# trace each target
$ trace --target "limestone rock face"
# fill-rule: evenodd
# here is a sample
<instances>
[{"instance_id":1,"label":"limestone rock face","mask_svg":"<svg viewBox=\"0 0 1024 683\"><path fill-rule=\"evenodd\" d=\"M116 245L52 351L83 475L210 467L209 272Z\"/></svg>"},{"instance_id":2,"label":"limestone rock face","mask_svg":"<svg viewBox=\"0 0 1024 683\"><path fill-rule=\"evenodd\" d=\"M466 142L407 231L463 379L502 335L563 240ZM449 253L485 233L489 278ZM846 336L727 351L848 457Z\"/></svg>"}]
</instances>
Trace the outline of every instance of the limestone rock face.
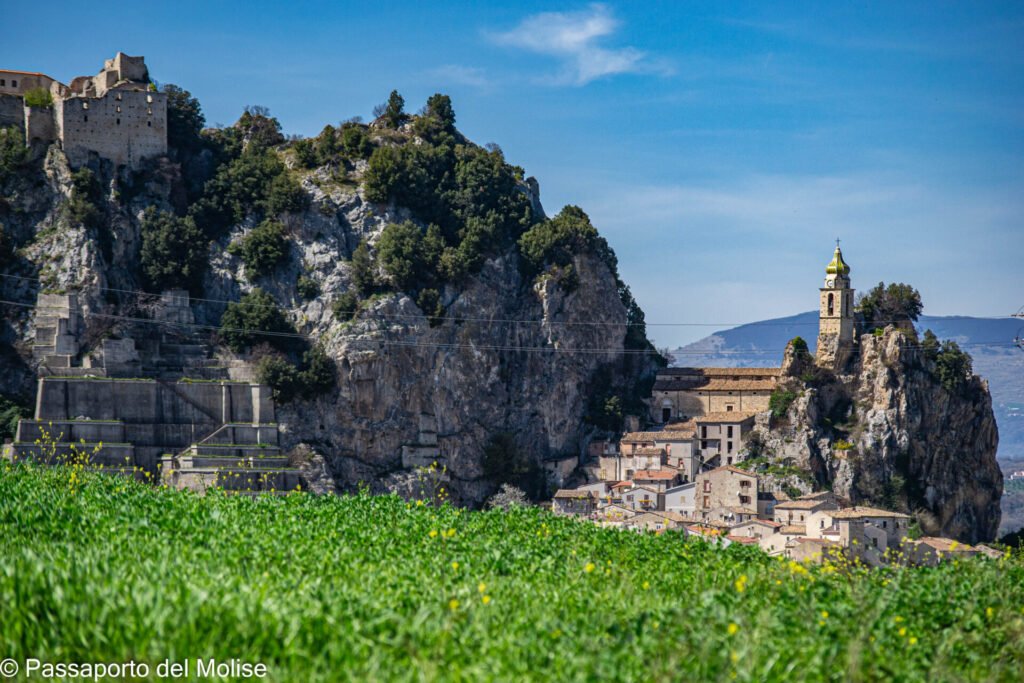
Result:
<instances>
[{"instance_id":1,"label":"limestone rock face","mask_svg":"<svg viewBox=\"0 0 1024 683\"><path fill-rule=\"evenodd\" d=\"M440 291L446 319L432 326L408 294L392 293L371 297L353 322L337 320L331 304L351 286L350 256L362 239L374 245L388 223L417 219L406 208L368 203L353 185L339 185L321 168L302 180L310 208L283 216L291 246L288 259L270 275L249 274L238 257L227 252L227 246L256 225L253 220L244 221L211 247L202 300L192 299L198 335L218 324L226 303L259 286L272 295L298 330L322 345L337 364L338 384L332 392L316 399L277 406L284 451L296 452L316 490L351 489L364 482L375 490L412 491L417 467L436 460L444 467L445 486L455 503L478 504L493 492L493 484L483 478L482 453L495 434L511 434L519 450L537 464L549 456L583 453L591 429L584 421L592 386L598 373L623 387L654 371L652 358L623 354L627 315L613 271L596 254L582 253L572 263L578 284L569 290L550 277L534 281L522 274L514 247L492 257L466 282ZM140 290L137 271L142 213L148 205L170 212L178 203L184 178L175 164L157 160L145 171L120 180L112 169L100 168L109 235L95 234L62 218L61 205L70 194L71 178L61 154L55 148L46 162L44 182L19 198L18 224L7 227L26 232L25 273L45 279L44 288L77 292L87 324L114 324L102 316L135 314L125 308L127 298L109 290ZM28 309L7 325L6 345L34 337L33 319ZM296 290L300 274L318 283L320 294L307 301ZM544 215L535 179L520 184L538 216ZM38 287L28 283L17 292L9 286L4 293L15 300L33 301ZM119 185L134 188L128 203L115 191ZM32 384L30 366L23 362L23 389Z\"/></svg>"},{"instance_id":2,"label":"limestone rock face","mask_svg":"<svg viewBox=\"0 0 1024 683\"><path fill-rule=\"evenodd\" d=\"M819 485L829 485L835 493L856 503L869 502L916 513L925 534L948 536L970 543L995 539L999 523L1002 476L995 458L998 436L987 383L974 375L960 392L952 393L939 384L916 342L892 326L880 336L865 335L859 340L860 357L850 363L851 374L842 376L814 375L784 379L783 387L797 394L785 418L771 422L767 413L757 423L766 448L776 460L790 458L795 465L812 471Z\"/></svg>"}]
</instances>

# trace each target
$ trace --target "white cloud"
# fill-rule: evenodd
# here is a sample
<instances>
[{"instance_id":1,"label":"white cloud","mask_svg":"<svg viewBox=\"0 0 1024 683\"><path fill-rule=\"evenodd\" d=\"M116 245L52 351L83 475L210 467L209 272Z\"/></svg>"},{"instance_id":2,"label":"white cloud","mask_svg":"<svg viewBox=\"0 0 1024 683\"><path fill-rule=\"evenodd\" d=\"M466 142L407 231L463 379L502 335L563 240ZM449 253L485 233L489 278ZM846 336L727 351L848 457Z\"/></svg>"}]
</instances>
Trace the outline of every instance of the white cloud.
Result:
<instances>
[{"instance_id":1,"label":"white cloud","mask_svg":"<svg viewBox=\"0 0 1024 683\"><path fill-rule=\"evenodd\" d=\"M448 64L432 69L427 72L428 77L435 79L446 85L465 85L473 87L488 87L490 83L485 71L481 68L452 64Z\"/></svg>"},{"instance_id":2,"label":"white cloud","mask_svg":"<svg viewBox=\"0 0 1024 683\"><path fill-rule=\"evenodd\" d=\"M612 49L599 46L600 40L614 34L620 23L603 4L593 4L586 10L571 12L547 12L531 15L510 31L491 34L490 39L496 43L558 58L562 61L562 68L552 81L559 84L584 85L594 80L615 74L665 72L666 68L650 61L644 52L632 47Z\"/></svg>"}]
</instances>

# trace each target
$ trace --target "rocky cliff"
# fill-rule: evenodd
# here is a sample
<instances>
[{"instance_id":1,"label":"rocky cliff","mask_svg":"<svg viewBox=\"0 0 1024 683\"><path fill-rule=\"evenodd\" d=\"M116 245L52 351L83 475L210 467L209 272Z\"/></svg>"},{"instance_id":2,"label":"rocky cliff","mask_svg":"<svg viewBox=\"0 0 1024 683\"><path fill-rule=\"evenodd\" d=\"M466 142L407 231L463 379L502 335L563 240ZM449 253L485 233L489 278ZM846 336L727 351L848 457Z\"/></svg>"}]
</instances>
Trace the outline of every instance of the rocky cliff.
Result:
<instances>
[{"instance_id":1,"label":"rocky cliff","mask_svg":"<svg viewBox=\"0 0 1024 683\"><path fill-rule=\"evenodd\" d=\"M529 228L545 224L537 182L529 177L495 190L488 177L450 178L486 161L494 177L514 177L498 151L484 151L457 135L351 124L365 149L357 153L336 152L305 164L297 160L301 148L272 133L262 149L252 142L257 125L203 135L220 143L193 141L191 151L181 149L134 172L97 160L90 164L91 179L73 173L59 148L36 150L1 181L0 223L9 249L3 262L2 298L25 306L5 306L3 393L29 398L35 376L27 343L33 335L33 305L37 292L78 292L87 328L84 354L101 338L129 334L122 318L146 316L144 290L155 291L139 264L147 233L147 208L166 213L182 231L193 218L205 230L201 281L191 283L196 326L189 334L214 345L223 362L249 361L254 369L261 349L230 350L214 332L227 305L257 288L269 293L295 331L332 360L336 381L319 394L280 402L278 412L285 446L306 463L318 490L341 490L362 484L413 493L427 485L464 504L479 504L500 483L493 467L486 472L484 450L499 441L507 457L521 461L519 470L539 471L544 460L581 454L592 431L591 390L626 396L650 377L658 357L647 344L635 344L637 310L616 272L613 253L599 237L564 245L560 261L527 268L516 240ZM446 230L445 254L462 255L471 241L470 264L451 277L431 276L429 298L423 296L426 286L401 285L380 261L374 262L375 288L359 293L355 313L339 314L338 300L359 290L351 257L360 243L374 256L386 226L408 222L427 235L436 219ZM470 194L450 200L449 221L404 206L401 192L369 198L363 179L371 165L365 157L374 148L429 150L459 161L443 174L446 192ZM269 269L257 273L231 245L244 240L261 222L272 218L283 226L284 256ZM272 209L268 192L245 205L249 183L282 181L296 186L284 209ZM225 177L237 199L219 225L205 218L225 190L210 183ZM487 232L501 205L523 209L514 229ZM436 460L445 471L426 484L420 467ZM324 147L341 148L342 130L318 137ZM274 181L259 180L266 167L274 168ZM256 179L233 177L250 167ZM476 205L489 210L483 218L472 214ZM495 195L474 200L473 192Z\"/></svg>"},{"instance_id":2,"label":"rocky cliff","mask_svg":"<svg viewBox=\"0 0 1024 683\"><path fill-rule=\"evenodd\" d=\"M760 455L776 464L776 472L811 472L812 478L787 477L788 484L803 488L826 486L853 502L873 504L914 513L924 533L945 536L971 543L994 539L999 525L1002 476L996 461L998 435L987 383L973 375L951 376L941 381L939 367L944 362L914 335L890 326L881 335L867 334L859 337L859 352L843 373L835 374L815 368L806 352L787 347L775 416L768 412L759 417L754 445Z\"/></svg>"}]
</instances>

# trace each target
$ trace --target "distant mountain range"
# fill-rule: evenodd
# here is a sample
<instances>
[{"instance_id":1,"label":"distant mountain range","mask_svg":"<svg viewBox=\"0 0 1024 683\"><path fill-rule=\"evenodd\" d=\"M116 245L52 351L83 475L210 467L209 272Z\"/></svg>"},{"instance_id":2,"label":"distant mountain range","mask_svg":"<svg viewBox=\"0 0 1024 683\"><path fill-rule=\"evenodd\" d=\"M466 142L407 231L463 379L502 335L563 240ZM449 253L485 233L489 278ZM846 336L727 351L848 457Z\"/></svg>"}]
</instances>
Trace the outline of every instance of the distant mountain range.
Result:
<instances>
[{"instance_id":1,"label":"distant mountain range","mask_svg":"<svg viewBox=\"0 0 1024 683\"><path fill-rule=\"evenodd\" d=\"M1024 321L1010 318L995 319L960 316L922 316L918 322L919 330L931 329L940 339L953 339L973 356L975 373L989 380L1000 437L998 457L1002 460L1024 460L1024 351L1011 344L1016 335L1024 336ZM788 317L756 322L721 331L673 351L674 365L702 367L709 366L740 367L780 365L785 344L796 335L804 338L813 352L816 345L818 322L817 310Z\"/></svg>"}]
</instances>

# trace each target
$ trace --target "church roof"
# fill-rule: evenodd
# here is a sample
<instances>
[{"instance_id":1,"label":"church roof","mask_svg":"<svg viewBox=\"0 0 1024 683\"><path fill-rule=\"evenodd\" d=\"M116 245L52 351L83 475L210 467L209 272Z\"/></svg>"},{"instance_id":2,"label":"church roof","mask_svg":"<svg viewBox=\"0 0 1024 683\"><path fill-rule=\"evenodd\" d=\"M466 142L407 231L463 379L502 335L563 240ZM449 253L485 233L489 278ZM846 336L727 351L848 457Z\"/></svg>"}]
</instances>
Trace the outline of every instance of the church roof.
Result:
<instances>
[{"instance_id":1,"label":"church roof","mask_svg":"<svg viewBox=\"0 0 1024 683\"><path fill-rule=\"evenodd\" d=\"M850 271L850 266L844 261L840 247L837 244L832 261L826 266L826 273L836 275L848 275Z\"/></svg>"}]
</instances>

